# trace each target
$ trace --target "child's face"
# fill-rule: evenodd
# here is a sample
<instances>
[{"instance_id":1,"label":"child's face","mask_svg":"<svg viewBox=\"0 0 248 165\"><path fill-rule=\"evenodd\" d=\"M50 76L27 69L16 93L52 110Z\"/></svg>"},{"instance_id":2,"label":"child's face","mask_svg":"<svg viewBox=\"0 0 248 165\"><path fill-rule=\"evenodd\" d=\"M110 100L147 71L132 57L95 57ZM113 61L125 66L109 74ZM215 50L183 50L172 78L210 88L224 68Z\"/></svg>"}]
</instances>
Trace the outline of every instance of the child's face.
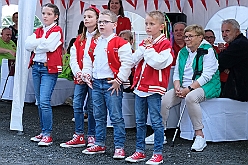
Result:
<instances>
[{"instance_id":1,"label":"child's face","mask_svg":"<svg viewBox=\"0 0 248 165\"><path fill-rule=\"evenodd\" d=\"M112 22L111 18L109 17L111 16L105 15L100 14L98 21L98 28L101 35L103 35L103 37L107 37L112 34L114 29L115 29L117 24L116 22Z\"/></svg>"},{"instance_id":2,"label":"child's face","mask_svg":"<svg viewBox=\"0 0 248 165\"><path fill-rule=\"evenodd\" d=\"M55 15L54 10L53 8L47 7L43 7L42 12L42 16L43 22L45 26L48 26L55 22L55 21L58 17L58 15Z\"/></svg>"},{"instance_id":3,"label":"child's face","mask_svg":"<svg viewBox=\"0 0 248 165\"><path fill-rule=\"evenodd\" d=\"M90 10L88 10L84 12L84 24L87 28L89 30L91 28L95 29L94 28L96 27L97 21L97 16L95 12Z\"/></svg>"},{"instance_id":4,"label":"child's face","mask_svg":"<svg viewBox=\"0 0 248 165\"><path fill-rule=\"evenodd\" d=\"M132 45L133 44L133 40L130 40L130 36L126 33L123 33L120 37L127 41Z\"/></svg>"},{"instance_id":5,"label":"child's face","mask_svg":"<svg viewBox=\"0 0 248 165\"><path fill-rule=\"evenodd\" d=\"M161 24L158 19L151 17L147 15L145 21L146 32L150 37L151 35L153 39L157 38L160 34L161 36L161 30L163 30L164 26L164 24Z\"/></svg>"}]
</instances>

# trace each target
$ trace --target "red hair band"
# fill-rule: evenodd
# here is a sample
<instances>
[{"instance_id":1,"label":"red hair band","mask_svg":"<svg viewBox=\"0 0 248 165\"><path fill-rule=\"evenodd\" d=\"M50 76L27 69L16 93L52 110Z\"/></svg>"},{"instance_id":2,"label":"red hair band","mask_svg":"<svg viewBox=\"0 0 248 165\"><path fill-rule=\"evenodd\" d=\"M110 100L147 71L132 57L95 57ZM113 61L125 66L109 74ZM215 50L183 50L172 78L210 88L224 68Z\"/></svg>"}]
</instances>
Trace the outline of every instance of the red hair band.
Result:
<instances>
[{"instance_id":1,"label":"red hair band","mask_svg":"<svg viewBox=\"0 0 248 165\"><path fill-rule=\"evenodd\" d=\"M93 6L88 7L92 9L99 15L100 11L100 10Z\"/></svg>"}]
</instances>

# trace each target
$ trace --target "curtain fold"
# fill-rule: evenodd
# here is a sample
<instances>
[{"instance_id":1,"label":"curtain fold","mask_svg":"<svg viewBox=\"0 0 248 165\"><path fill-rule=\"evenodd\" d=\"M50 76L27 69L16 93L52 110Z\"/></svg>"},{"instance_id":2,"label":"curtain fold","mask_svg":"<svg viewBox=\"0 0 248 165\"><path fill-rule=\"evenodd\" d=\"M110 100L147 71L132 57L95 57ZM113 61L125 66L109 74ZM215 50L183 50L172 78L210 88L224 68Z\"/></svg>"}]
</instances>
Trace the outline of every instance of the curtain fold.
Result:
<instances>
[{"instance_id":1,"label":"curtain fold","mask_svg":"<svg viewBox=\"0 0 248 165\"><path fill-rule=\"evenodd\" d=\"M25 41L27 37L33 33L34 18L36 10L37 2L37 0L28 1L30 2L27 6L26 1L27 0L19 0L18 5L18 36L17 51L16 55L15 74L14 78L13 97L12 107L11 111L10 130L14 130L23 131L22 118L23 113L24 101L26 90L28 75L29 70L28 69L28 65L30 57L30 52L26 51L25 46Z\"/></svg>"}]
</instances>

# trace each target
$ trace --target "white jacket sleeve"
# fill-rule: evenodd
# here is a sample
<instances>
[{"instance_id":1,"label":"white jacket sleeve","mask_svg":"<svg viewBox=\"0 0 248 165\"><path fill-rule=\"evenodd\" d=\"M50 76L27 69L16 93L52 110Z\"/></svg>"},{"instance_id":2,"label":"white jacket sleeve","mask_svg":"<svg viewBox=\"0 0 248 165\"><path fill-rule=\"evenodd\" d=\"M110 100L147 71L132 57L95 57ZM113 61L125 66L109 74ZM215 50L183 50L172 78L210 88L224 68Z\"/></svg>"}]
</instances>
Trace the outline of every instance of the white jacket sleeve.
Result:
<instances>
[{"instance_id":1,"label":"white jacket sleeve","mask_svg":"<svg viewBox=\"0 0 248 165\"><path fill-rule=\"evenodd\" d=\"M132 52L130 43L126 43L128 44L125 44L118 49L118 54L121 64L121 65L119 69L119 73L117 75L118 78L123 82L127 81L129 76L130 76L131 72L131 69L134 65L132 56Z\"/></svg>"},{"instance_id":2,"label":"white jacket sleeve","mask_svg":"<svg viewBox=\"0 0 248 165\"><path fill-rule=\"evenodd\" d=\"M40 44L39 44L35 50L35 53L39 53L39 54L41 53L52 52L56 50L62 43L60 40L61 40L61 33L59 32L53 32L47 37L49 38L42 37L41 40Z\"/></svg>"},{"instance_id":3,"label":"white jacket sleeve","mask_svg":"<svg viewBox=\"0 0 248 165\"><path fill-rule=\"evenodd\" d=\"M152 67L157 70L160 70L165 68L171 64L173 60L173 57L171 53L171 48L167 48L167 49L162 51L159 53L156 52L154 48L147 48L144 53L144 59L148 65Z\"/></svg>"},{"instance_id":4,"label":"white jacket sleeve","mask_svg":"<svg viewBox=\"0 0 248 165\"><path fill-rule=\"evenodd\" d=\"M173 78L173 82L177 80L180 80L179 75L178 64L179 66L179 55L176 60L176 64L175 64ZM178 55L180 53L179 51Z\"/></svg>"},{"instance_id":5,"label":"white jacket sleeve","mask_svg":"<svg viewBox=\"0 0 248 165\"><path fill-rule=\"evenodd\" d=\"M135 51L132 55L133 61L136 66L143 58L143 55L145 51L145 47L143 46L139 46L137 50L135 50Z\"/></svg>"},{"instance_id":6,"label":"white jacket sleeve","mask_svg":"<svg viewBox=\"0 0 248 165\"><path fill-rule=\"evenodd\" d=\"M87 54L85 54L83 60L83 66L82 73L84 74L88 74L92 80L93 63L89 55Z\"/></svg>"},{"instance_id":7,"label":"white jacket sleeve","mask_svg":"<svg viewBox=\"0 0 248 165\"><path fill-rule=\"evenodd\" d=\"M34 48L35 50L40 43L41 42L41 38L36 38L36 34L34 32L30 37L29 35L25 41L25 48L26 50L32 52L30 51L34 51Z\"/></svg>"},{"instance_id":8,"label":"white jacket sleeve","mask_svg":"<svg viewBox=\"0 0 248 165\"><path fill-rule=\"evenodd\" d=\"M77 73L81 71L78 64L76 52L76 48L74 44L73 45L70 50L70 66L74 76L76 76Z\"/></svg>"}]
</instances>

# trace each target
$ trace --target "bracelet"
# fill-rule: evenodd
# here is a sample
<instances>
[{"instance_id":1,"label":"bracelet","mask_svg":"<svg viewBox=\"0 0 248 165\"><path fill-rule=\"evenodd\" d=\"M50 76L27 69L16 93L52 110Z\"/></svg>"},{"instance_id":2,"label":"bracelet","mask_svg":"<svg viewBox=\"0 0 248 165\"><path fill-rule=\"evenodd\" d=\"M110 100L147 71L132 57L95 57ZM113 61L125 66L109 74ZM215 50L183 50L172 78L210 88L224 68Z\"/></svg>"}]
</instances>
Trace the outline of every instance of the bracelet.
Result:
<instances>
[{"instance_id":1,"label":"bracelet","mask_svg":"<svg viewBox=\"0 0 248 165\"><path fill-rule=\"evenodd\" d=\"M191 92L192 91L194 90L195 89L190 86L188 86L188 88Z\"/></svg>"}]
</instances>

